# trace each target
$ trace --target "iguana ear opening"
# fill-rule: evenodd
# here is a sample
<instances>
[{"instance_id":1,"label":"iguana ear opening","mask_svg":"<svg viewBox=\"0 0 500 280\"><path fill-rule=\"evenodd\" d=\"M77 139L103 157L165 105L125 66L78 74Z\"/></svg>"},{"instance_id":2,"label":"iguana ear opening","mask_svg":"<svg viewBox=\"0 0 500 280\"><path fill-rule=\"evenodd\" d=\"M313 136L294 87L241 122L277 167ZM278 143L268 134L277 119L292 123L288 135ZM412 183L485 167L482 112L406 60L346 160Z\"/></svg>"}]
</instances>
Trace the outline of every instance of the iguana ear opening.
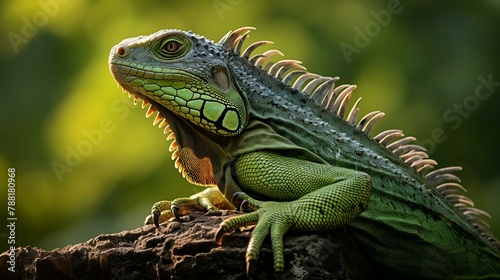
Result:
<instances>
[{"instance_id":1,"label":"iguana ear opening","mask_svg":"<svg viewBox=\"0 0 500 280\"><path fill-rule=\"evenodd\" d=\"M213 71L213 77L214 83L221 91L226 92L229 90L231 81L228 73L226 68L221 67L215 67Z\"/></svg>"}]
</instances>

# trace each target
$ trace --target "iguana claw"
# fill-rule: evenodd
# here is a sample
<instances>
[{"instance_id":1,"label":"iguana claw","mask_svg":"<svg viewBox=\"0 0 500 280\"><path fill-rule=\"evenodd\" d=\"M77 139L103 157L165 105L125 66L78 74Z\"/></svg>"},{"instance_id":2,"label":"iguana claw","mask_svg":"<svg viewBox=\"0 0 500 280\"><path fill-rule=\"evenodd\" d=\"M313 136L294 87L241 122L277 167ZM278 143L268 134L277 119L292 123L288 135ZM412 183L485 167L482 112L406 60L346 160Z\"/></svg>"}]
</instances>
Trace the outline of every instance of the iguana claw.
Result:
<instances>
[{"instance_id":1,"label":"iguana claw","mask_svg":"<svg viewBox=\"0 0 500 280\"><path fill-rule=\"evenodd\" d=\"M159 225L160 223L165 221L171 217L171 213L168 213L171 205L170 201L165 200L157 202L152 206L151 211L151 215L147 216L145 220L144 224L154 224L157 229L159 229Z\"/></svg>"},{"instance_id":2,"label":"iguana claw","mask_svg":"<svg viewBox=\"0 0 500 280\"><path fill-rule=\"evenodd\" d=\"M238 205L239 203L239 210L243 212L249 212L254 211L260 208L260 204L261 202L250 197L250 196L243 192L236 192L232 197L232 201L234 205Z\"/></svg>"},{"instance_id":3,"label":"iguana claw","mask_svg":"<svg viewBox=\"0 0 500 280\"><path fill-rule=\"evenodd\" d=\"M179 213L179 207L176 207L172 205L171 210L173 215L177 221L182 221L182 220Z\"/></svg>"},{"instance_id":4,"label":"iguana claw","mask_svg":"<svg viewBox=\"0 0 500 280\"><path fill-rule=\"evenodd\" d=\"M159 220L160 214L156 213L154 213L150 214L152 215L153 222L156 228L159 229Z\"/></svg>"},{"instance_id":5,"label":"iguana claw","mask_svg":"<svg viewBox=\"0 0 500 280\"><path fill-rule=\"evenodd\" d=\"M231 201L233 205L237 205L243 203L244 199L245 200L244 196L247 195L243 192L235 192L231 198Z\"/></svg>"},{"instance_id":6,"label":"iguana claw","mask_svg":"<svg viewBox=\"0 0 500 280\"><path fill-rule=\"evenodd\" d=\"M247 261L246 268L246 273L248 278L250 279L253 274L255 273L256 267L256 260L249 260L251 261Z\"/></svg>"},{"instance_id":7,"label":"iguana claw","mask_svg":"<svg viewBox=\"0 0 500 280\"><path fill-rule=\"evenodd\" d=\"M228 231L227 233L223 227L219 227L219 228L216 233L215 236L215 241L218 245L222 245L222 240L223 236L229 233Z\"/></svg>"},{"instance_id":8,"label":"iguana claw","mask_svg":"<svg viewBox=\"0 0 500 280\"><path fill-rule=\"evenodd\" d=\"M248 200L244 200L240 205L240 211L245 212L251 212L247 210L249 210L249 202Z\"/></svg>"}]
</instances>

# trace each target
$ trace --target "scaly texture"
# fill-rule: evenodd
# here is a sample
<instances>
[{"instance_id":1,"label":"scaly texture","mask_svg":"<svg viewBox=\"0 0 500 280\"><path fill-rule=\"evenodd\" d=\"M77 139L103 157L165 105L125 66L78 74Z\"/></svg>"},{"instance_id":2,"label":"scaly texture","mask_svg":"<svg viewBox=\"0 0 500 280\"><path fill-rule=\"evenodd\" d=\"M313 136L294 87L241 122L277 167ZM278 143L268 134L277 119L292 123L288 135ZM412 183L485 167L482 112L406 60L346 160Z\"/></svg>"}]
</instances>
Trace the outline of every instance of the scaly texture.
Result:
<instances>
[{"instance_id":1,"label":"scaly texture","mask_svg":"<svg viewBox=\"0 0 500 280\"><path fill-rule=\"evenodd\" d=\"M474 207L473 202L462 194L464 188L455 174L461 167L447 167L433 170L437 163L429 158L423 147L413 144L414 137L405 137L401 130L386 130L373 137L368 136L372 127L385 114L379 111L371 112L360 118L359 99L348 109L355 85L336 85L338 79L310 73L296 60L272 60L272 56L284 54L277 50L268 50L260 54L251 55L257 48L268 45L271 41L260 41L243 47L252 27L244 27L228 32L217 44L191 32L163 30L151 35L127 39L112 48L109 60L110 70L117 81L134 99L134 104L143 99L143 107L149 106L147 118L157 112L154 124L159 124L172 142L170 148L176 167L189 182L213 188L206 193L156 204L147 221L157 223L172 215L177 218L184 213L198 209L232 208L224 197L243 210L252 212L224 221L215 238L220 244L224 235L241 226L256 223L247 252L247 271L251 273L260 248L268 234L272 239L275 271L281 271L286 264L283 255L283 236L288 230L325 231L344 226L379 277L456 278L500 277L500 257L498 242L493 236L483 218L490 215Z\"/></svg>"},{"instance_id":2,"label":"scaly texture","mask_svg":"<svg viewBox=\"0 0 500 280\"><path fill-rule=\"evenodd\" d=\"M217 234L216 241L221 244L222 235L249 224L257 223L248 247L246 259L250 263L257 260L259 250L266 236L270 234L275 256L274 265L276 271L283 271L284 267L283 252L283 234L291 229L303 231L326 231L337 228L350 222L366 209L371 193L371 181L368 175L357 171L328 165L308 162L298 159L265 152L256 152L243 155L236 162L235 171L240 187L245 191L251 191L275 201L260 202L245 194L237 194L241 199L251 204L256 211L231 219L226 220ZM301 188L292 188L288 186L301 186ZM248 271L253 271L249 266Z\"/></svg>"}]
</instances>

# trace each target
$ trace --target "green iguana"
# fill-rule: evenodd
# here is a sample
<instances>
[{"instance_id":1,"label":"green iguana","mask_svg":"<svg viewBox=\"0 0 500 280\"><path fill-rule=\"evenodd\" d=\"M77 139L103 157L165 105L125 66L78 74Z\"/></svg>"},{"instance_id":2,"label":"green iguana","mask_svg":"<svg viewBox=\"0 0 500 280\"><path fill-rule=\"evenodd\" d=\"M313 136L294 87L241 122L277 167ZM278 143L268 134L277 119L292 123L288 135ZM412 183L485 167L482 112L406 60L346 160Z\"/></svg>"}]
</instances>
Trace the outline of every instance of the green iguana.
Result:
<instances>
[{"instance_id":1,"label":"green iguana","mask_svg":"<svg viewBox=\"0 0 500 280\"><path fill-rule=\"evenodd\" d=\"M247 212L227 219L221 224L215 238L219 244L224 236L245 225L256 224L246 253L247 273L252 270L265 237L270 236L274 258L274 268L278 272L284 269L283 236L288 231L322 232L344 227L371 266L385 272L387 277L410 276L421 278L500 278L500 243L492 235L482 217L489 214L474 207L473 202L461 194L464 190L455 174L461 167L449 167L432 170L437 163L428 157L424 148L413 143L415 137L405 137L401 130L386 130L371 138L369 133L374 123L384 115L380 110L369 113L358 121L359 98L349 111L347 107L355 85L335 85L338 79L310 73L296 60L271 61L270 56L283 54L275 49L251 56L255 49L272 41L258 41L243 49L244 42L253 28L245 27L228 32L217 44L190 31L162 30L151 35L126 39L112 48L109 60L110 70L116 80L135 102L142 100L144 109L148 104L147 117L157 112L154 124L162 128L172 142L169 149L176 167L190 183L210 187L205 191L190 197L155 203L147 222L157 225L172 216L179 217L188 211L241 208Z\"/></svg>"}]
</instances>

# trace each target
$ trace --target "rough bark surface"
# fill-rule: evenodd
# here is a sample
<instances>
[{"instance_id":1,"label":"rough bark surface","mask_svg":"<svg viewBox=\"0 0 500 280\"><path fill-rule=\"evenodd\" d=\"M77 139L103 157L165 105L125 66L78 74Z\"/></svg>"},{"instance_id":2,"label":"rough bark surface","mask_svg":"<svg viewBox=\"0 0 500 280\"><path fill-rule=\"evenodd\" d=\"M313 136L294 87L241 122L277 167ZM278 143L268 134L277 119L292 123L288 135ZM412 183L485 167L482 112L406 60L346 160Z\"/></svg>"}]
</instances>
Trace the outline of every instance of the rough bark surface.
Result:
<instances>
[{"instance_id":1,"label":"rough bark surface","mask_svg":"<svg viewBox=\"0 0 500 280\"><path fill-rule=\"evenodd\" d=\"M16 248L15 273L7 270L9 258L6 251L0 255L0 279L123 279L127 280L138 279L246 279L245 251L250 237L251 227L224 237L222 247L214 242L215 233L223 219L236 213L232 211L217 211L210 214L195 213L185 216L183 222L172 221L164 224L160 233L152 226L146 226L133 230L110 234L102 234L85 242L49 251L28 246ZM289 233L285 236L285 271L280 275L275 275L273 268L273 257L269 240L264 243L253 275L253 279L366 279L367 266L342 229L326 234L311 234Z\"/></svg>"}]
</instances>

